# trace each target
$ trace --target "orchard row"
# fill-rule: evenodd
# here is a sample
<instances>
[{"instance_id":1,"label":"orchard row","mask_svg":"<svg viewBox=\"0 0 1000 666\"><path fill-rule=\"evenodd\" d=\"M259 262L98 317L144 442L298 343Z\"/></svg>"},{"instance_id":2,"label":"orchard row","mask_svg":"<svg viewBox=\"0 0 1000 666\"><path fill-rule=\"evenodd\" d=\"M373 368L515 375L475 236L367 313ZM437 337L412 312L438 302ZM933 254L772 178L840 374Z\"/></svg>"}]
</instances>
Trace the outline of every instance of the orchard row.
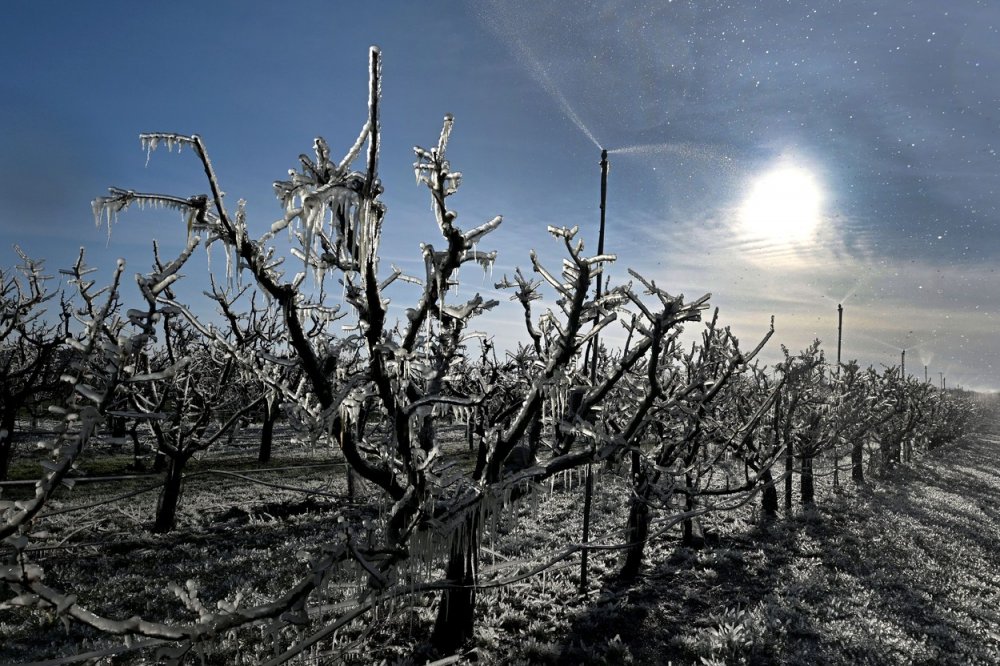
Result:
<instances>
[{"instance_id":1,"label":"orchard row","mask_svg":"<svg viewBox=\"0 0 1000 666\"><path fill-rule=\"evenodd\" d=\"M59 420L32 497L0 501L0 536L4 541L3 579L10 591L2 606L44 609L107 633L164 640L160 658L179 660L194 646L255 625L308 627L291 635L276 661L288 660L343 626L361 621L384 600L417 594L439 595L431 643L442 655L456 652L473 637L478 590L486 583L478 573L482 545L524 496L570 472L586 480L582 535L528 571L531 576L580 553L582 588L587 586L594 470L609 470L625 478L627 517L615 543L625 580L641 574L646 543L680 531L684 543L699 545L702 516L758 502L763 521L791 508L796 477L802 504L814 503L814 470L819 459L839 483L860 483L964 434L976 412L970 398L903 377L898 370L827 364L818 342L768 369L754 359L772 334L746 349L714 315L702 322L709 296L687 302L632 272L632 282L595 289L613 255L587 255L575 228L548 228L566 256L559 271L548 270L533 251L528 272L519 270L496 285L522 306L527 344L507 353L495 349L476 319L498 303L457 288L458 271L467 264L490 266L497 255L478 249L501 222L499 216L468 231L459 228L448 201L462 182L446 156L454 119L447 117L435 146L416 150L415 174L430 194L439 239L422 245L424 275L411 276L379 266L379 245L385 213L379 176L380 54L372 49L368 117L355 143L339 161L322 138L275 189L283 214L264 235L251 237L243 202L230 211L201 137L170 134L143 135L147 148L191 149L204 168L209 194L186 197L115 189L95 202L95 216L110 223L131 204L180 210L186 221L186 245L174 258L155 251L155 270L136 277L141 301L125 303L121 262L107 285L96 285L82 251L61 292L50 291L41 264L22 256L22 266L2 274L0 473L6 474L13 455L17 418L43 408ZM151 441L164 481L151 529L162 534L175 528L186 464L250 420L262 421L261 462L269 459L275 421L284 418L300 438L339 450L348 464L352 498L356 482L367 488L378 518L344 516L309 553L309 567L296 583L268 602L244 607L226 601L210 611L193 591L177 590L196 618L186 623L154 618L117 619L89 611L83 599L43 582L44 569L31 558L32 535L44 528L46 506L60 485L73 485L74 467L98 435L134 447L137 464ZM176 283L198 247L222 247L228 262L226 278L208 273L209 297L218 315L210 322L176 295ZM363 580L335 620L309 624L324 589L341 579ZM417 294L401 323L391 323L386 290L408 281ZM607 327L622 327L626 342L616 350L600 343ZM447 448L441 432L463 424L466 442ZM682 341L684 326L701 332L694 344Z\"/></svg>"}]
</instances>

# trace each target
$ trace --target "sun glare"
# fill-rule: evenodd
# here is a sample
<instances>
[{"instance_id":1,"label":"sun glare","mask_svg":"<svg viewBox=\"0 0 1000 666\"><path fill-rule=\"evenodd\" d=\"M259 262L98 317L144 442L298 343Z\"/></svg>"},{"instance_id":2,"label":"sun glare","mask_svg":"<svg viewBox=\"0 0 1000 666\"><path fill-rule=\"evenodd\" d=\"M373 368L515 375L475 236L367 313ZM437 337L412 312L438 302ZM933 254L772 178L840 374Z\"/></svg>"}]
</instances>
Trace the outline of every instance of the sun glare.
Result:
<instances>
[{"instance_id":1,"label":"sun glare","mask_svg":"<svg viewBox=\"0 0 1000 666\"><path fill-rule=\"evenodd\" d=\"M756 179L748 196L740 208L739 217L744 229L753 236L777 243L802 242L812 238L820 224L823 195L817 181L810 171L799 166L785 165L774 169Z\"/></svg>"}]
</instances>

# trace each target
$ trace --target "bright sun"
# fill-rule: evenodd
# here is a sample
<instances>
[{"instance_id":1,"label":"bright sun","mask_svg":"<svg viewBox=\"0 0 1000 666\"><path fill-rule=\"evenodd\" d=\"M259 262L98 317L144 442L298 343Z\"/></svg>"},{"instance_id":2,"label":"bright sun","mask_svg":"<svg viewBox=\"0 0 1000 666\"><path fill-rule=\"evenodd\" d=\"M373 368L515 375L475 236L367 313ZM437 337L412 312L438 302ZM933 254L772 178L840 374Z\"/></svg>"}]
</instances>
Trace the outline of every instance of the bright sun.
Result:
<instances>
[{"instance_id":1,"label":"bright sun","mask_svg":"<svg viewBox=\"0 0 1000 666\"><path fill-rule=\"evenodd\" d=\"M823 197L820 188L811 172L799 166L783 165L759 177L754 183L748 197L741 206L739 213L740 220L745 230L754 236L778 243L801 242L812 238L820 222Z\"/></svg>"}]
</instances>

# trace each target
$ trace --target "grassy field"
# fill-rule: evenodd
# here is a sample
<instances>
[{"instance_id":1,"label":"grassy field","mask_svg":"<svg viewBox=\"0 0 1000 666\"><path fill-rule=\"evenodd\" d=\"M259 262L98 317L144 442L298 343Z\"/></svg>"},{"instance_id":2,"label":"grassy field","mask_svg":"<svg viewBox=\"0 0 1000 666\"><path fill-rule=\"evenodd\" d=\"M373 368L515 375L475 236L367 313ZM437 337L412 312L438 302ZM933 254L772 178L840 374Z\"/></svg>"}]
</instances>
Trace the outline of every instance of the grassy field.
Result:
<instances>
[{"instance_id":1,"label":"grassy field","mask_svg":"<svg viewBox=\"0 0 1000 666\"><path fill-rule=\"evenodd\" d=\"M829 476L819 477L818 505L761 526L752 507L711 518L716 540L703 551L680 548L675 531L650 545L642 577L626 587L616 581L620 551L596 551L591 558L591 588L579 594L579 557L560 563L542 575L481 592L477 636L466 657L485 663L671 663L972 664L1000 663L1000 428L996 427L924 457L876 484L832 491ZM359 521L376 518L381 507L363 499L348 501L343 467L331 451L281 448L267 473L253 461L250 437L243 452L222 450L194 465L186 485L178 531L165 535L148 534L156 501L156 489L102 505L98 502L156 485L156 476L108 484L80 484L53 503L32 556L46 567L49 584L74 591L84 605L120 618L138 614L165 619L192 619L169 586L195 580L202 600L263 601L292 583L306 570L306 555L338 532L340 514ZM581 480L562 476L513 507L484 544L481 580L513 577L580 536ZM306 663L337 663L332 651L353 655L355 663L422 663L436 600L418 595L387 606L308 652ZM122 648L122 644L75 625L68 630L48 613L0 611L0 663L19 663ZM620 475L601 474L595 505L594 542L620 544L627 490ZM269 652L273 636L262 627L222 639L204 654L205 663L256 663ZM351 580L330 587L311 620L318 625L357 589ZM96 456L85 471L120 474L129 459ZM142 663L151 659L152 649L133 649L105 659L106 663ZM278 643L294 639L294 629L285 629Z\"/></svg>"}]
</instances>

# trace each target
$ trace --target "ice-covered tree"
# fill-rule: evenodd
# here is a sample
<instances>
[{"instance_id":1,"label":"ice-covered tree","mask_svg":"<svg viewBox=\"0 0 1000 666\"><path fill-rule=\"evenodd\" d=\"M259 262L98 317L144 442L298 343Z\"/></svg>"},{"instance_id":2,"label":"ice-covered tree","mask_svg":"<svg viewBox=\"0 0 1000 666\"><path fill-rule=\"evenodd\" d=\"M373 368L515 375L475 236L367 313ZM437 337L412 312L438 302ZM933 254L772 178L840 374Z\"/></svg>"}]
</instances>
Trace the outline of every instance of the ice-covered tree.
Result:
<instances>
[{"instance_id":1,"label":"ice-covered tree","mask_svg":"<svg viewBox=\"0 0 1000 666\"><path fill-rule=\"evenodd\" d=\"M773 456L748 455L750 441L775 393L759 392L748 399L754 406L747 414L737 410L735 400L745 389L742 376L753 368L750 363L769 338L769 332L755 348L744 353L729 329L718 327L718 312L705 326L700 342L686 349L680 345L675 332L661 342L645 367L641 381L632 383L631 392L615 409L606 411L609 423L628 446L631 479L633 486L627 531L630 544L621 573L625 579L635 577L639 572L652 513L660 513L668 526L681 522L683 542L691 544L700 539L697 517L720 507L718 499L755 492L773 462ZM754 475L742 478L728 462L733 455L759 461Z\"/></svg>"},{"instance_id":2,"label":"ice-covered tree","mask_svg":"<svg viewBox=\"0 0 1000 666\"><path fill-rule=\"evenodd\" d=\"M484 374L471 383L456 371L464 361L475 317L496 304L480 296L462 297L456 289L458 273L465 264L490 266L496 254L478 249L483 239L501 223L498 217L465 232L447 202L462 182L446 156L454 120L447 116L435 147L416 150L416 177L430 192L440 244L423 243L424 273L410 278L395 269L380 277L378 249L385 213L378 174L380 81L378 52L373 50L368 122L345 157L335 162L324 139L316 139L313 158L301 156L300 167L274 186L284 213L263 236L252 240L242 205L230 216L201 137L170 134L143 135L147 146L191 147L204 165L211 194L182 197L116 190L96 204L98 211L113 215L134 202L180 208L188 220L188 231L206 234L207 242L224 244L234 270L249 272L260 290L277 304L290 353L309 390L285 390L281 401L341 445L351 469L383 493L387 511L378 557L352 551L354 558L380 580L413 556L435 560L441 552L448 583L442 597L432 642L447 651L470 637L475 603L476 565L483 513L501 505L510 488L608 457L624 443L613 438L586 436L586 415L603 402L614 387L682 322L697 318L703 302L686 304L645 282L651 301L647 303L629 284L611 288L595 299L590 288L610 256L587 256L574 228L549 228L568 256L560 273L549 272L533 252L529 258L537 279L510 282L523 304L533 301L540 286L554 291L556 306L535 319L526 311L533 358L526 380L501 389ZM627 306L636 308L631 349L598 382L584 390L569 413L564 389L579 382L576 373L584 347ZM348 339L361 366L349 376L331 372L329 341L308 335L310 313L331 318L337 311L320 298L331 281L339 279L357 331ZM465 478L441 475L450 466L435 435L436 420L447 413L467 418L476 413L489 425L478 442L477 465ZM537 430L544 414L567 435L534 465L508 465L516 449ZM385 289L399 278L417 284L417 298L398 327L389 326ZM387 441L373 442L347 436L359 405L370 405L387 429ZM288 278L275 244L275 234L289 232L292 254L303 270ZM355 171L353 163L364 151L366 166ZM425 543L441 544L427 553Z\"/></svg>"},{"instance_id":3,"label":"ice-covered tree","mask_svg":"<svg viewBox=\"0 0 1000 666\"><path fill-rule=\"evenodd\" d=\"M249 624L268 624L269 634L291 636L291 644L279 647L274 663L294 658L355 620L408 595L434 593L439 599L431 643L441 653L453 653L472 637L479 589L508 582L479 568L480 543L500 514L513 517L510 504L556 474L626 458L632 479L627 540L608 546L627 550L627 567L638 570L653 510L666 514L661 529L749 500L774 484L769 472L782 445L792 450L793 433L803 430L800 405L820 400L813 383L790 384L790 374L810 374L793 363L776 379L764 380L751 362L759 347L744 353L733 335L713 319L691 351L679 344L680 326L700 319L709 297L686 301L637 274L628 283L593 289L613 255L588 256L575 227L548 227L548 234L564 253L561 270L552 271L531 251L529 268L499 282L523 308L528 343L499 359L476 319L498 303L460 288L459 273L491 266L496 254L479 248L502 221L500 217L463 229L451 204L462 180L447 154L455 121L447 115L433 148L415 148L415 176L431 197L434 241L421 244L422 273L412 277L379 262L380 236L390 228L379 176L381 55L372 49L367 119L352 146L337 160L324 138L275 187L281 217L254 236L243 201L231 211L201 136L164 133L141 135L146 148L192 149L205 173L209 193L184 196L115 189L95 202L95 213L110 224L131 204L176 208L185 218L176 233L188 240L181 254L138 279L143 306L117 316L118 271L102 305L78 265L74 278L86 303L73 344L81 356L79 372L70 378L71 400L60 409L65 421L51 464L32 501L5 506L0 536L16 538L19 562L2 573L22 605L44 607L105 632L158 638L175 643L160 656L179 659L195 644ZM220 599L216 611L187 588L177 593L198 618L189 622L106 618L41 582L40 569L28 561L23 530L63 479L104 415L128 416L148 424L173 462L167 485L177 495L184 461L222 435L242 412L219 387L236 374L263 387L300 434L340 448L352 474L365 481L377 505L366 518L332 523L323 541L299 553L308 563L299 580L274 598L247 608ZM227 284L208 295L222 310L223 326L207 325L170 291L195 249L202 245L226 256ZM476 462L466 466L441 444L444 425L466 422ZM584 363L586 351L608 327L622 325L628 340L622 351L602 353L596 372ZM386 290L398 281L411 284L414 296L398 322L392 322ZM559 549L524 577L587 551L589 543L573 543ZM240 280L256 289L268 305L239 313ZM349 598L320 605L333 580L353 582ZM130 396L131 414L111 408L123 393Z\"/></svg>"},{"instance_id":4,"label":"ice-covered tree","mask_svg":"<svg viewBox=\"0 0 1000 666\"><path fill-rule=\"evenodd\" d=\"M56 398L61 388L59 378L70 358L61 348L68 333L69 314L68 303L49 287L50 276L45 275L43 262L29 258L21 249L15 247L21 263L13 269L0 269L0 481L7 478L9 466L14 456L14 445L18 418L26 417L28 411ZM52 303L58 307L53 311L48 311Z\"/></svg>"}]
</instances>

